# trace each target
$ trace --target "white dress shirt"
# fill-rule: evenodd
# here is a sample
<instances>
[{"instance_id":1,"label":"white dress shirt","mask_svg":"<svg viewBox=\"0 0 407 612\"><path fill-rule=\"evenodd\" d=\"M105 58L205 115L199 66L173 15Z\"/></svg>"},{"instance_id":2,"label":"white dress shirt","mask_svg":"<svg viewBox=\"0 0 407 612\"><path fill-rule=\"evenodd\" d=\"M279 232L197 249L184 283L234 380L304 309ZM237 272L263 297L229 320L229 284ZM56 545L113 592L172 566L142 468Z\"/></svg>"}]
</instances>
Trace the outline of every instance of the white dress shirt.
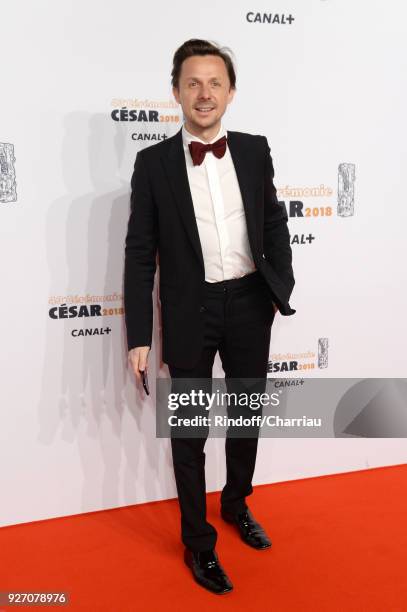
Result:
<instances>
[{"instance_id":1,"label":"white dress shirt","mask_svg":"<svg viewBox=\"0 0 407 612\"><path fill-rule=\"evenodd\" d=\"M225 155L221 158L216 158L211 150L206 152L204 160L201 165L194 166L188 145L191 140L207 143L186 130L185 123L182 128L182 136L188 177L204 260L205 278L206 282L216 282L241 277L256 270L248 239L245 212L238 182L231 154L227 145ZM209 143L214 142L223 136L227 136L227 132L221 124L219 132Z\"/></svg>"}]
</instances>

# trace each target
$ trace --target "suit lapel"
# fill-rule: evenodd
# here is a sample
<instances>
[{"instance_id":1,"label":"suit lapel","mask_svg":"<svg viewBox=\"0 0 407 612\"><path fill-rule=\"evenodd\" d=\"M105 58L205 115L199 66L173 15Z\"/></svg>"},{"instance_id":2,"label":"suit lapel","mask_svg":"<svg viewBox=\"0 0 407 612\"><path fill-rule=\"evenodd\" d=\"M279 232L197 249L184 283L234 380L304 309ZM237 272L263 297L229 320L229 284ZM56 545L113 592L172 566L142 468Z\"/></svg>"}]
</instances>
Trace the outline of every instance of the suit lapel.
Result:
<instances>
[{"instance_id":1,"label":"suit lapel","mask_svg":"<svg viewBox=\"0 0 407 612\"><path fill-rule=\"evenodd\" d=\"M189 183L183 146L182 135L182 128L174 135L166 153L162 157L162 159L169 183L185 229L203 269L204 265L202 250L198 230Z\"/></svg>"},{"instance_id":2,"label":"suit lapel","mask_svg":"<svg viewBox=\"0 0 407 612\"><path fill-rule=\"evenodd\" d=\"M256 236L255 197L257 175L255 166L252 162L250 155L251 151L241 142L239 132L227 131L228 145L235 169L243 202L245 212L249 242L254 258L256 258Z\"/></svg>"},{"instance_id":3,"label":"suit lapel","mask_svg":"<svg viewBox=\"0 0 407 612\"><path fill-rule=\"evenodd\" d=\"M203 269L204 264L202 251L189 183L182 139L182 128L174 136L165 154L161 157L173 195L188 236ZM245 212L250 245L253 251L254 246L253 242L256 234L254 208L254 193L253 182L256 174L250 165L250 152L241 145L238 132L227 131L228 145L234 165L242 197Z\"/></svg>"}]
</instances>

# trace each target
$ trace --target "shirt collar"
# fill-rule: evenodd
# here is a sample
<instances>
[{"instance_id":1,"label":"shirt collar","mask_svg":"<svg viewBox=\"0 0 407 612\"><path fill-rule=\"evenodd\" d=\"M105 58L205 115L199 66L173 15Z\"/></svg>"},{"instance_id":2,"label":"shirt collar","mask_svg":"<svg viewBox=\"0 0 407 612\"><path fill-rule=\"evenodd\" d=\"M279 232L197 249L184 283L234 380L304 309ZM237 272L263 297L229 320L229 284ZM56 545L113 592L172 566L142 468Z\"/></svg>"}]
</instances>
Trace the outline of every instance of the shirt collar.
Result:
<instances>
[{"instance_id":1,"label":"shirt collar","mask_svg":"<svg viewBox=\"0 0 407 612\"><path fill-rule=\"evenodd\" d=\"M188 144L193 140L201 142L205 144L213 143L214 142L223 136L227 136L227 131L222 123L216 136L211 139L208 143L204 141L198 137L190 133L186 128L184 123L182 127L182 136L184 148L185 150L188 149Z\"/></svg>"}]
</instances>

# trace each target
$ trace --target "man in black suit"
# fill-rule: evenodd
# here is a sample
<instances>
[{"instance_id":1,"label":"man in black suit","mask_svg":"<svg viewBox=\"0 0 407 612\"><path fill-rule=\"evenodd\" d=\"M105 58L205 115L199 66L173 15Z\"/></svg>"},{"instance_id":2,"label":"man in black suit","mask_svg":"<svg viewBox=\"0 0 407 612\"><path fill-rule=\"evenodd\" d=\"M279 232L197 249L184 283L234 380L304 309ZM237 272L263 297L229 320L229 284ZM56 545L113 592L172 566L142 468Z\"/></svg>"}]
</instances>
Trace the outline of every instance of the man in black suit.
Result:
<instances>
[{"instance_id":1,"label":"man in black suit","mask_svg":"<svg viewBox=\"0 0 407 612\"><path fill-rule=\"evenodd\" d=\"M162 356L169 369L172 380L200 378L210 379L215 356L218 350L227 381L241 377L266 379L271 327L277 310L284 315L295 314L288 301L294 286L290 240L285 207L278 202L273 182L274 170L266 137L224 129L221 119L235 92L237 79L229 51L205 40L191 39L179 47L173 58L172 81L174 98L182 105L184 124L174 136L138 152L132 178L131 210L125 249L124 299L129 358L138 381L146 368L152 337L153 307L152 299L157 251L159 256L162 324ZM206 519L205 463L205 437L171 437L172 456L181 514L181 537L185 546L184 559L198 583L214 593L224 593L234 588L219 561L215 548L218 533ZM221 517L234 525L245 543L257 549L270 548L270 540L247 506L244 498L252 493L252 479L256 460L258 436L225 438L227 481L221 495Z\"/></svg>"}]
</instances>

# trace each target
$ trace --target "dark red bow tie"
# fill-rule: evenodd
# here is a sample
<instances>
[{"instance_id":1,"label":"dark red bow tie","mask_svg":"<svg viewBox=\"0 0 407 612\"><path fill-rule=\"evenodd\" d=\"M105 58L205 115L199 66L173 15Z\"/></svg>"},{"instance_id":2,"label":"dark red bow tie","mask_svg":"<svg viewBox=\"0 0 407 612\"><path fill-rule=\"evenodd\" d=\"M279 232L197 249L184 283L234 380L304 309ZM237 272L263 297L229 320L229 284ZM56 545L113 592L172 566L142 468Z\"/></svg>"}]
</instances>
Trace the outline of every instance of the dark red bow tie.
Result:
<instances>
[{"instance_id":1,"label":"dark red bow tie","mask_svg":"<svg viewBox=\"0 0 407 612\"><path fill-rule=\"evenodd\" d=\"M205 144L198 141L191 141L188 146L190 151L193 162L193 165L199 165L204 161L205 155L207 151L212 151L214 155L218 158L223 157L226 151L226 144L227 140L226 136L224 136L212 143Z\"/></svg>"}]
</instances>

